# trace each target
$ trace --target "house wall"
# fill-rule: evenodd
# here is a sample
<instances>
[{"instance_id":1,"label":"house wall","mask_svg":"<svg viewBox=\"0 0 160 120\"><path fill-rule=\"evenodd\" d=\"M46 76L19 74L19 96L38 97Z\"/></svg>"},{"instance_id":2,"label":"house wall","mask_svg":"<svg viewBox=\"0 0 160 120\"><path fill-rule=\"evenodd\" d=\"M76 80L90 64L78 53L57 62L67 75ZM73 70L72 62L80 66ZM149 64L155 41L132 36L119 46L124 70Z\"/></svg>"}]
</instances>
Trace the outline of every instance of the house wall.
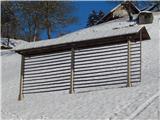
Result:
<instances>
[{"instance_id":1,"label":"house wall","mask_svg":"<svg viewBox=\"0 0 160 120\"><path fill-rule=\"evenodd\" d=\"M128 16L128 14L124 7L122 6L121 6L113 12L113 17L119 17Z\"/></svg>"}]
</instances>

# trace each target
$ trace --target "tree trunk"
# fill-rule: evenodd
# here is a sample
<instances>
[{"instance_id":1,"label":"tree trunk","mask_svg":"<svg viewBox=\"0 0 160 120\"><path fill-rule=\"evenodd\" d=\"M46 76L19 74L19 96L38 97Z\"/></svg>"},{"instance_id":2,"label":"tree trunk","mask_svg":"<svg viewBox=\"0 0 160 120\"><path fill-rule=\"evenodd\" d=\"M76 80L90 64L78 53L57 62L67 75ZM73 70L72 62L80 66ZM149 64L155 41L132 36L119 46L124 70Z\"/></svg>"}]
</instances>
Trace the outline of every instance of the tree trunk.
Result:
<instances>
[{"instance_id":1,"label":"tree trunk","mask_svg":"<svg viewBox=\"0 0 160 120\"><path fill-rule=\"evenodd\" d=\"M28 22L29 35L28 38L29 38L28 42L31 42L32 40L32 29L31 31L32 27L31 29L31 24L29 20L29 18L27 22Z\"/></svg>"},{"instance_id":2,"label":"tree trunk","mask_svg":"<svg viewBox=\"0 0 160 120\"><path fill-rule=\"evenodd\" d=\"M34 36L33 40L34 42L37 41L38 33L38 29L39 27L38 24L39 26L38 21L38 17L36 16L34 21L35 27L34 32Z\"/></svg>"},{"instance_id":3,"label":"tree trunk","mask_svg":"<svg viewBox=\"0 0 160 120\"><path fill-rule=\"evenodd\" d=\"M34 35L33 39L34 43L37 39L37 30L38 32L37 28L37 24L35 23Z\"/></svg>"},{"instance_id":4,"label":"tree trunk","mask_svg":"<svg viewBox=\"0 0 160 120\"><path fill-rule=\"evenodd\" d=\"M49 20L49 3L50 2L46 1L46 5L47 7L45 16L46 20L46 25L47 31L48 39L51 39L51 24Z\"/></svg>"},{"instance_id":5,"label":"tree trunk","mask_svg":"<svg viewBox=\"0 0 160 120\"><path fill-rule=\"evenodd\" d=\"M35 28L33 40L35 42L37 39L37 28Z\"/></svg>"},{"instance_id":6,"label":"tree trunk","mask_svg":"<svg viewBox=\"0 0 160 120\"><path fill-rule=\"evenodd\" d=\"M48 39L51 39L51 28L52 27L48 26L47 31Z\"/></svg>"},{"instance_id":7,"label":"tree trunk","mask_svg":"<svg viewBox=\"0 0 160 120\"><path fill-rule=\"evenodd\" d=\"M9 24L7 24L7 45L9 48L10 36L9 33L10 35L9 30Z\"/></svg>"}]
</instances>

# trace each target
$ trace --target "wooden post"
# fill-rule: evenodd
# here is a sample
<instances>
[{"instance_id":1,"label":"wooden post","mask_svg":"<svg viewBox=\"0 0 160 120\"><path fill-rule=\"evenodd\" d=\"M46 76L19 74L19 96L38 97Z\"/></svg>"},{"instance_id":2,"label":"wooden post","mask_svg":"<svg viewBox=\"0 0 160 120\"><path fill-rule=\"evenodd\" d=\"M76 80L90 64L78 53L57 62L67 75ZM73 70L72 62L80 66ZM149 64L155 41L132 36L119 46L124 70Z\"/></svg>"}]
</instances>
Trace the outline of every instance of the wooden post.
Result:
<instances>
[{"instance_id":1,"label":"wooden post","mask_svg":"<svg viewBox=\"0 0 160 120\"><path fill-rule=\"evenodd\" d=\"M128 80L127 78L128 82L127 80L127 86L129 87L133 86L131 84L131 42L132 41L128 40Z\"/></svg>"},{"instance_id":2,"label":"wooden post","mask_svg":"<svg viewBox=\"0 0 160 120\"><path fill-rule=\"evenodd\" d=\"M141 44L142 38L142 31L140 31L140 81L141 83L141 79L142 67L142 44L141 46L142 42Z\"/></svg>"},{"instance_id":3,"label":"wooden post","mask_svg":"<svg viewBox=\"0 0 160 120\"><path fill-rule=\"evenodd\" d=\"M24 73L24 56L22 54L21 61L21 66L20 79L20 83L19 94L18 99L19 101L23 99L24 98L23 91L23 87Z\"/></svg>"},{"instance_id":4,"label":"wooden post","mask_svg":"<svg viewBox=\"0 0 160 120\"><path fill-rule=\"evenodd\" d=\"M74 93L74 48L72 48L71 51L71 72L70 85L70 89L69 93L71 94Z\"/></svg>"}]
</instances>

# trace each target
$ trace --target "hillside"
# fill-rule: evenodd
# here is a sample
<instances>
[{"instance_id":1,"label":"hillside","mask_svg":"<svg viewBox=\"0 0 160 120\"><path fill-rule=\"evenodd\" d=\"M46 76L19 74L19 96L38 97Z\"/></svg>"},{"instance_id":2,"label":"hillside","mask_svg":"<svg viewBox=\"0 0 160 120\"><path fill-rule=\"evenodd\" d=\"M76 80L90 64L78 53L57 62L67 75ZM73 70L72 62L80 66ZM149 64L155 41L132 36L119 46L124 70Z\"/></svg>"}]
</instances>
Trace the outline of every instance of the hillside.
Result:
<instances>
[{"instance_id":1,"label":"hillside","mask_svg":"<svg viewBox=\"0 0 160 120\"><path fill-rule=\"evenodd\" d=\"M3 46L10 48L10 49L14 49L16 47L20 46L20 45L23 45L23 44L25 45L29 43L23 40L16 40L16 39L11 39L9 40L9 44L8 44L8 39L7 38L2 38L0 39L0 45ZM10 54L14 52L11 52L11 50L8 50L8 49L3 49L0 51L1 55ZM9 45L9 46L8 46Z\"/></svg>"},{"instance_id":2,"label":"hillside","mask_svg":"<svg viewBox=\"0 0 160 120\"><path fill-rule=\"evenodd\" d=\"M92 120L99 119L127 119L127 118L131 119L158 120L159 110L158 106L159 102L158 96L159 96L159 62L159 35L158 37L159 32L158 28L160 28L160 13L154 13L154 23L145 25L149 34L151 39L142 42L142 81L134 87L127 88L127 87L122 88L106 89L96 89L92 91L84 92L78 92L74 94L70 94L63 92L54 92L42 94L37 94L25 95L25 99L21 101L17 101L19 91L20 63L20 55L16 53L2 55L2 89L2 118L5 119L60 119L88 119ZM123 26L119 20L113 20L112 24L116 24L119 29ZM111 27L110 23L104 23Z\"/></svg>"}]
</instances>

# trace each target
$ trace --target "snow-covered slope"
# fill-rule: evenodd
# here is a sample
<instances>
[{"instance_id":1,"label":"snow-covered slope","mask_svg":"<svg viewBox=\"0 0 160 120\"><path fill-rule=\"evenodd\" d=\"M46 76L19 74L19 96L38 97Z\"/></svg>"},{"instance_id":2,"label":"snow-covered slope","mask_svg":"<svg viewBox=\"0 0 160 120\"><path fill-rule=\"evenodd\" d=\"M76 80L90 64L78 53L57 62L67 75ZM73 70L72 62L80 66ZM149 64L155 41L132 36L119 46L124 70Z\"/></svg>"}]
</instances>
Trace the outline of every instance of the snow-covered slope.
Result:
<instances>
[{"instance_id":1,"label":"snow-covered slope","mask_svg":"<svg viewBox=\"0 0 160 120\"><path fill-rule=\"evenodd\" d=\"M25 46L25 45L29 44L29 43L23 40L19 40L11 39L9 41L9 47L13 49L16 47L23 45ZM9 49L2 49L0 52L1 55L9 55L14 53L14 51L12 51ZM7 48L8 44L8 38L1 38L0 41L0 45L2 46L6 46Z\"/></svg>"},{"instance_id":2,"label":"snow-covered slope","mask_svg":"<svg viewBox=\"0 0 160 120\"><path fill-rule=\"evenodd\" d=\"M26 41L22 40L9 39L9 47L12 47L13 48L20 45L28 43ZM1 38L0 41L1 41L0 44L3 45L7 46L8 44L8 38Z\"/></svg>"},{"instance_id":3,"label":"snow-covered slope","mask_svg":"<svg viewBox=\"0 0 160 120\"><path fill-rule=\"evenodd\" d=\"M159 38L158 34L159 34L158 28L160 28L159 23L160 15L155 13L154 18L154 23L146 25L148 31L151 38L151 40L143 41L142 44L142 82L138 85L134 87L128 88L124 88L106 89L98 90L87 92L82 93L68 94L61 92L55 92L51 93L39 94L26 95L24 100L18 101L19 86L20 66L20 55L15 53L7 56L2 56L2 118L7 119L52 119L52 120L59 119L88 119L92 120L99 119L120 119L124 120L125 118L129 118L135 111L155 94L159 91L159 80L158 76L159 72ZM147 104L141 111L138 116L136 116L132 119L158 120L158 101L156 97L151 104Z\"/></svg>"}]
</instances>

